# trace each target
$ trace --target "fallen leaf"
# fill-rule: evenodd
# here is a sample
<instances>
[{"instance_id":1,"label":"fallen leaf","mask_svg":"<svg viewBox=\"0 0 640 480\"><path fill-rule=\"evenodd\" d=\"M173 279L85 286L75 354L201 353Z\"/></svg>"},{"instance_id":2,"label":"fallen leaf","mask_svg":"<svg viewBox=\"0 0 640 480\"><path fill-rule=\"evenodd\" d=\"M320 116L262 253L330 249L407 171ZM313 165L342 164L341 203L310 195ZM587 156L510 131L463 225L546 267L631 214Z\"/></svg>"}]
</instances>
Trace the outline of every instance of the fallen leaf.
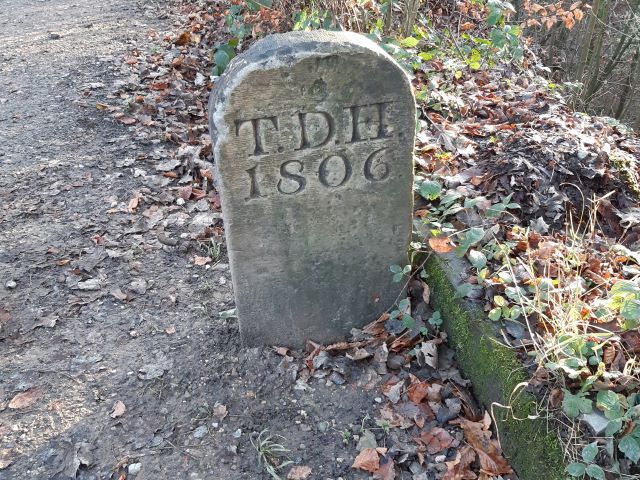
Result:
<instances>
[{"instance_id":1,"label":"fallen leaf","mask_svg":"<svg viewBox=\"0 0 640 480\"><path fill-rule=\"evenodd\" d=\"M140 193L135 193L133 199L132 197L128 203L128 209L129 213L135 213L139 205L140 201L142 197Z\"/></svg>"},{"instance_id":2,"label":"fallen leaf","mask_svg":"<svg viewBox=\"0 0 640 480\"><path fill-rule=\"evenodd\" d=\"M356 458L351 468L363 470L367 471L372 473L378 471L380 466L378 450L374 448L367 448L360 453Z\"/></svg>"},{"instance_id":3,"label":"fallen leaf","mask_svg":"<svg viewBox=\"0 0 640 480\"><path fill-rule=\"evenodd\" d=\"M417 404L421 403L424 398L427 397L428 390L430 385L428 382L424 381L425 382L417 382L412 384L407 390L408 397L410 401Z\"/></svg>"},{"instance_id":4,"label":"fallen leaf","mask_svg":"<svg viewBox=\"0 0 640 480\"><path fill-rule=\"evenodd\" d=\"M384 385L382 389L382 393L393 403L397 403L400 399L401 392L404 385L404 381L397 381L396 383L392 383L396 380L392 379Z\"/></svg>"},{"instance_id":5,"label":"fallen leaf","mask_svg":"<svg viewBox=\"0 0 640 480\"><path fill-rule=\"evenodd\" d=\"M121 416L125 413L126 409L125 405L122 401L118 400L119 401L116 401L113 407L111 414L110 413L111 418L117 418Z\"/></svg>"},{"instance_id":6,"label":"fallen leaf","mask_svg":"<svg viewBox=\"0 0 640 480\"><path fill-rule=\"evenodd\" d=\"M433 455L441 452L452 445L454 439L445 429L438 427L436 427L429 431L421 433L420 437L416 438L416 442L424 444L429 454Z\"/></svg>"},{"instance_id":7,"label":"fallen leaf","mask_svg":"<svg viewBox=\"0 0 640 480\"><path fill-rule=\"evenodd\" d=\"M203 266L211 262L213 260L209 257L203 257L196 255L195 254L194 261L195 265L202 266Z\"/></svg>"},{"instance_id":8,"label":"fallen leaf","mask_svg":"<svg viewBox=\"0 0 640 480\"><path fill-rule=\"evenodd\" d=\"M394 460L391 458L385 459L386 457L382 460L387 462L382 464L378 470L373 473L373 479L378 480L395 480L396 477Z\"/></svg>"},{"instance_id":9,"label":"fallen leaf","mask_svg":"<svg viewBox=\"0 0 640 480\"><path fill-rule=\"evenodd\" d=\"M175 44L179 46L183 46L190 42L191 37L191 33L189 31L185 31L176 39Z\"/></svg>"},{"instance_id":10,"label":"fallen leaf","mask_svg":"<svg viewBox=\"0 0 640 480\"><path fill-rule=\"evenodd\" d=\"M12 452L8 449L0 449L0 470L6 469L8 467L13 463Z\"/></svg>"},{"instance_id":11,"label":"fallen leaf","mask_svg":"<svg viewBox=\"0 0 640 480\"><path fill-rule=\"evenodd\" d=\"M226 406L221 404L215 404L213 408L213 415L220 420L222 420L228 415L228 411Z\"/></svg>"},{"instance_id":12,"label":"fallen leaf","mask_svg":"<svg viewBox=\"0 0 640 480\"><path fill-rule=\"evenodd\" d=\"M112 296L121 301L126 301L128 297L128 295L123 292L120 288L115 288L110 292Z\"/></svg>"},{"instance_id":13,"label":"fallen leaf","mask_svg":"<svg viewBox=\"0 0 640 480\"><path fill-rule=\"evenodd\" d=\"M503 456L496 440L491 439L492 433L489 428L490 417L485 416L484 422L475 422L465 419L461 419L461 425L463 429L465 438L469 444L473 447L477 454L480 461L482 473L492 476L495 476L512 473L512 470Z\"/></svg>"},{"instance_id":14,"label":"fallen leaf","mask_svg":"<svg viewBox=\"0 0 640 480\"><path fill-rule=\"evenodd\" d=\"M35 387L20 393L13 397L8 406L11 409L20 409L27 408L31 406L41 397L43 392L41 388Z\"/></svg>"},{"instance_id":15,"label":"fallen leaf","mask_svg":"<svg viewBox=\"0 0 640 480\"><path fill-rule=\"evenodd\" d=\"M288 356L289 350L287 347L283 347L273 346L273 350L279 355L280 355L284 357Z\"/></svg>"},{"instance_id":16,"label":"fallen leaf","mask_svg":"<svg viewBox=\"0 0 640 480\"><path fill-rule=\"evenodd\" d=\"M456 458L450 462L446 462L448 469L442 480L473 480L477 478L476 474L469 469L470 465L476 460L476 454L472 447L464 444L456 453Z\"/></svg>"},{"instance_id":17,"label":"fallen leaf","mask_svg":"<svg viewBox=\"0 0 640 480\"><path fill-rule=\"evenodd\" d=\"M424 303L428 305L430 300L430 287L425 282L421 282L421 285L423 289L423 293L422 296Z\"/></svg>"},{"instance_id":18,"label":"fallen leaf","mask_svg":"<svg viewBox=\"0 0 640 480\"><path fill-rule=\"evenodd\" d=\"M176 328L173 324L165 329L165 333L169 335L172 335L176 333Z\"/></svg>"},{"instance_id":19,"label":"fallen leaf","mask_svg":"<svg viewBox=\"0 0 640 480\"><path fill-rule=\"evenodd\" d=\"M430 237L428 242L433 251L440 254L444 254L449 253L454 250L454 246L448 237Z\"/></svg>"},{"instance_id":20,"label":"fallen leaf","mask_svg":"<svg viewBox=\"0 0 640 480\"><path fill-rule=\"evenodd\" d=\"M426 341L428 342L423 342L420 348L420 352L423 362L435 369L439 368L438 367L438 343L441 342L431 341Z\"/></svg>"},{"instance_id":21,"label":"fallen leaf","mask_svg":"<svg viewBox=\"0 0 640 480\"><path fill-rule=\"evenodd\" d=\"M287 476L287 480L304 480L308 478L312 472L311 468L307 466L294 466L289 472Z\"/></svg>"},{"instance_id":22,"label":"fallen leaf","mask_svg":"<svg viewBox=\"0 0 640 480\"><path fill-rule=\"evenodd\" d=\"M188 185L180 188L178 190L179 197L185 200L189 200L192 194L193 189L192 186Z\"/></svg>"}]
</instances>

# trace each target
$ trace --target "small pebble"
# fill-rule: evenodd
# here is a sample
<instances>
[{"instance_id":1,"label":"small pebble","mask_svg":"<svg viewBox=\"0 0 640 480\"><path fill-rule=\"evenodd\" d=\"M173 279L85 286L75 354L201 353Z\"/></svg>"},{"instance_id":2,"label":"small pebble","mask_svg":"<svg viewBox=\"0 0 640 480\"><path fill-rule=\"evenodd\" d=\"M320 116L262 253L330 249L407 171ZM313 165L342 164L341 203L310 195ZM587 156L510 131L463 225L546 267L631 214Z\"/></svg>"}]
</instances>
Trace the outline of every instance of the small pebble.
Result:
<instances>
[{"instance_id":1,"label":"small pebble","mask_svg":"<svg viewBox=\"0 0 640 480\"><path fill-rule=\"evenodd\" d=\"M318 428L320 432L326 432L329 427L329 423L325 421L318 423Z\"/></svg>"},{"instance_id":2,"label":"small pebble","mask_svg":"<svg viewBox=\"0 0 640 480\"><path fill-rule=\"evenodd\" d=\"M194 430L193 435L196 438L203 438L208 432L208 430L206 426L202 425L203 426L200 426Z\"/></svg>"},{"instance_id":3,"label":"small pebble","mask_svg":"<svg viewBox=\"0 0 640 480\"><path fill-rule=\"evenodd\" d=\"M17 283L13 280L10 280L6 282L6 288L9 289L14 289L17 287Z\"/></svg>"},{"instance_id":4,"label":"small pebble","mask_svg":"<svg viewBox=\"0 0 640 480\"><path fill-rule=\"evenodd\" d=\"M242 433L241 429L237 429L233 434L233 437L236 438L241 438L239 437L243 434Z\"/></svg>"},{"instance_id":5,"label":"small pebble","mask_svg":"<svg viewBox=\"0 0 640 480\"><path fill-rule=\"evenodd\" d=\"M376 403L380 403L382 402L382 398L378 397L375 397L374 400Z\"/></svg>"},{"instance_id":6,"label":"small pebble","mask_svg":"<svg viewBox=\"0 0 640 480\"><path fill-rule=\"evenodd\" d=\"M135 464L130 464L128 467L128 474L133 476L138 474L140 471L142 466L141 463L133 463Z\"/></svg>"}]
</instances>

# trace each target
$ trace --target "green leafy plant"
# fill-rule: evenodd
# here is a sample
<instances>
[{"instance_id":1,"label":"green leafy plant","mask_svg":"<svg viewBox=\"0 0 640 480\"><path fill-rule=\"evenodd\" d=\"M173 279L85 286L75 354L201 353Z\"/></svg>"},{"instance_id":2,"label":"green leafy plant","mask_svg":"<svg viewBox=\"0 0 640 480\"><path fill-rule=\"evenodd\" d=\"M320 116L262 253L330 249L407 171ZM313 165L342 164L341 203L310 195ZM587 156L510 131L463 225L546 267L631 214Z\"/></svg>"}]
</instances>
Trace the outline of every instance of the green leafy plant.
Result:
<instances>
[{"instance_id":1,"label":"green leafy plant","mask_svg":"<svg viewBox=\"0 0 640 480\"><path fill-rule=\"evenodd\" d=\"M403 267L399 265L395 264L390 266L390 271L394 274L392 279L394 283L400 282L404 276L409 275L411 271L411 265L407 265Z\"/></svg>"},{"instance_id":2,"label":"green leafy plant","mask_svg":"<svg viewBox=\"0 0 640 480\"><path fill-rule=\"evenodd\" d=\"M257 452L259 465L263 467L266 473L270 475L273 480L282 480L278 472L294 462L287 459L287 454L291 451L279 443L277 443L272 439L279 438L284 439L284 437L277 435L268 435L268 430L261 431L256 439L251 438L252 445Z\"/></svg>"},{"instance_id":3,"label":"green leafy plant","mask_svg":"<svg viewBox=\"0 0 640 480\"><path fill-rule=\"evenodd\" d=\"M305 9L294 13L293 21L294 20L293 30L298 31L300 30L305 31L321 29L330 30L335 30L339 28L339 26L335 21L333 15L328 10L309 9Z\"/></svg>"},{"instance_id":4,"label":"green leafy plant","mask_svg":"<svg viewBox=\"0 0 640 480\"><path fill-rule=\"evenodd\" d=\"M619 312L620 316L625 320L624 326L626 329L637 328L640 324L640 286L637 281L629 281L623 280L614 284L609 291L609 307Z\"/></svg>"}]
</instances>

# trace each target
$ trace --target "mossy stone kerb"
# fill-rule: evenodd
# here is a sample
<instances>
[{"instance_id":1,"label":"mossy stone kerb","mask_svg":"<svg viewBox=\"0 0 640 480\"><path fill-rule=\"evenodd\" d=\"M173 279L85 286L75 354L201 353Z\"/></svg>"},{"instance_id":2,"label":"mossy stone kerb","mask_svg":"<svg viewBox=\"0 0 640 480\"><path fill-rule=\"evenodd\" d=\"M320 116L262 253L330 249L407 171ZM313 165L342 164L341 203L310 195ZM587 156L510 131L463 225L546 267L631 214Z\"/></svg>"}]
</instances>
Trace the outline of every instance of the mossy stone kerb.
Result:
<instances>
[{"instance_id":1,"label":"mossy stone kerb","mask_svg":"<svg viewBox=\"0 0 640 480\"><path fill-rule=\"evenodd\" d=\"M425 263L425 267L431 292L431 302L433 307L441 312L450 345L455 349L459 366L464 375L471 381L477 398L489 409L495 404L511 405L511 413L495 405L494 410L502 448L506 457L521 480L558 480L566 478L562 449L556 435L545 419L530 420L527 416L536 414L536 407L534 397L525 391L512 400L512 393L517 385L528 380L526 372L517 357L515 351L498 342L490 321L479 305L455 297L456 287L461 282L459 274L465 270L464 261L452 255L443 256L432 253Z\"/></svg>"}]
</instances>

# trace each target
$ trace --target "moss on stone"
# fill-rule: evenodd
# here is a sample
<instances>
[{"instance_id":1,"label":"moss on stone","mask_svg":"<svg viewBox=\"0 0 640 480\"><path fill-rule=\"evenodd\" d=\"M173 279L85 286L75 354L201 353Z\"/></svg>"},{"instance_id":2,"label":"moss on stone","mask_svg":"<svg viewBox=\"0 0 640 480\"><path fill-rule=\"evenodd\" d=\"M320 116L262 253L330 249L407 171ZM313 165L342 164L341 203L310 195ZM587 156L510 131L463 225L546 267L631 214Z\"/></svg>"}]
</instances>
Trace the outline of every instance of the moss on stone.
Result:
<instances>
[{"instance_id":1,"label":"moss on stone","mask_svg":"<svg viewBox=\"0 0 640 480\"><path fill-rule=\"evenodd\" d=\"M542 419L530 420L526 417L535 414L536 406L533 396L524 392L510 400L517 385L527 380L527 374L514 351L498 342L485 314L481 309L465 301L455 298L455 289L446 273L451 267L445 259L431 255L425 265L433 306L441 312L450 345L455 349L459 366L464 375L471 380L476 397L490 410L493 403L512 406L512 415L502 408L494 407L502 447L506 456L521 480L553 480L565 478L562 450L555 433L548 431L546 421Z\"/></svg>"},{"instance_id":2,"label":"moss on stone","mask_svg":"<svg viewBox=\"0 0 640 480\"><path fill-rule=\"evenodd\" d=\"M635 201L640 201L640 182L636 171L637 163L633 155L617 148L616 150L612 151L609 157L611 162L615 169L619 172L621 180L627 190L632 196Z\"/></svg>"}]
</instances>

